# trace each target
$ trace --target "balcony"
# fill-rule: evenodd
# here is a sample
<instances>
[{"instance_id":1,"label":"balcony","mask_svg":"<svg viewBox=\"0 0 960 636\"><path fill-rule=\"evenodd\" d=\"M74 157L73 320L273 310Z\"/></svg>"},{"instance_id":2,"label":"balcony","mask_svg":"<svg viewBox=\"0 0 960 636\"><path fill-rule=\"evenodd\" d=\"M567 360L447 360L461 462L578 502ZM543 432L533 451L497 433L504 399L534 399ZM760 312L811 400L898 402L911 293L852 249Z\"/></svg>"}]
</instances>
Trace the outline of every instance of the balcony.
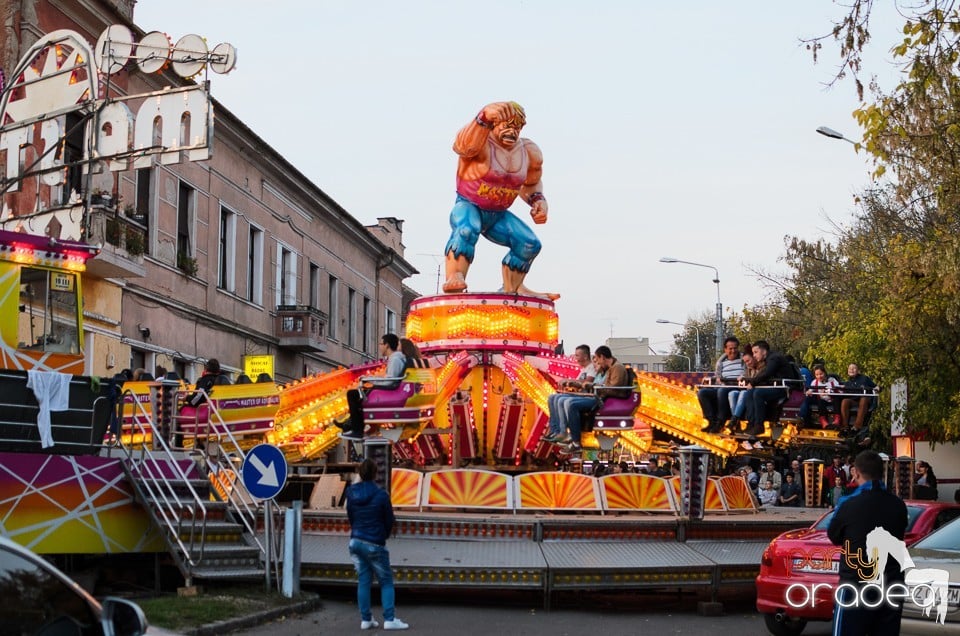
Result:
<instances>
[{"instance_id":1,"label":"balcony","mask_svg":"<svg viewBox=\"0 0 960 636\"><path fill-rule=\"evenodd\" d=\"M280 347L303 352L326 352L326 341L325 328L327 320L327 315L316 308L296 305L279 305L277 309L276 324L276 335L279 340Z\"/></svg>"},{"instance_id":2,"label":"balcony","mask_svg":"<svg viewBox=\"0 0 960 636\"><path fill-rule=\"evenodd\" d=\"M148 236L145 217L130 217L118 212L115 207L104 205L92 205L89 212L90 222L90 231L87 242L92 245L101 245L101 252L97 257L87 262L87 271L94 276L100 278L133 278L145 276L144 255L147 244Z\"/></svg>"}]
</instances>

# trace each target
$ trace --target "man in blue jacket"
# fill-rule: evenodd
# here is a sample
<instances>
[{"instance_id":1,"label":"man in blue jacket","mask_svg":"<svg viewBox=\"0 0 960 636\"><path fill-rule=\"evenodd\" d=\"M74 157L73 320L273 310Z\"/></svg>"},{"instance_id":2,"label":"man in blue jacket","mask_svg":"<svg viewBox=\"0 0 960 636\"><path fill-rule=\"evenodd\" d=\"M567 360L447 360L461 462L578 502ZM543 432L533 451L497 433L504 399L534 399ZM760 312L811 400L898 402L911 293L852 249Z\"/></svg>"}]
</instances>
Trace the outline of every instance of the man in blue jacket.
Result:
<instances>
[{"instance_id":1,"label":"man in blue jacket","mask_svg":"<svg viewBox=\"0 0 960 636\"><path fill-rule=\"evenodd\" d=\"M358 575L358 603L361 614L361 630L376 629L380 625L371 615L371 587L374 572L379 582L385 630L404 630L410 626L396 617L394 604L395 598L393 578L386 541L392 533L395 520L389 495L375 483L378 468L372 459L364 459L359 468L360 482L349 487L346 495L347 513L351 528L349 551Z\"/></svg>"}]
</instances>

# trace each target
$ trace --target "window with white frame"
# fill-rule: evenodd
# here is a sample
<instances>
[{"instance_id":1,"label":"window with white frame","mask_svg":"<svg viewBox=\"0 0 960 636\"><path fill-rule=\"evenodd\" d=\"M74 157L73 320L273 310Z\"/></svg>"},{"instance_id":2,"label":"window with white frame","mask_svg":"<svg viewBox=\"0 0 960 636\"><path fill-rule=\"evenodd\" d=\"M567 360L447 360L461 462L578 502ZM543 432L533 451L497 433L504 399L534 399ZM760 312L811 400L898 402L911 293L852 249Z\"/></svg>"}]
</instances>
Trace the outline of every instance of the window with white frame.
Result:
<instances>
[{"instance_id":1,"label":"window with white frame","mask_svg":"<svg viewBox=\"0 0 960 636\"><path fill-rule=\"evenodd\" d=\"M338 294L338 288L339 282L337 278L331 275L328 279L328 306L329 322L328 337L331 339L336 339L338 335L339 321Z\"/></svg>"},{"instance_id":2,"label":"window with white frame","mask_svg":"<svg viewBox=\"0 0 960 636\"><path fill-rule=\"evenodd\" d=\"M386 309L385 319L386 333L390 333L397 334L397 315L394 311L389 308Z\"/></svg>"},{"instance_id":3,"label":"window with white frame","mask_svg":"<svg viewBox=\"0 0 960 636\"><path fill-rule=\"evenodd\" d=\"M348 315L347 320L348 338L347 343L349 347L357 348L357 292L353 289L348 287Z\"/></svg>"},{"instance_id":4,"label":"window with white frame","mask_svg":"<svg viewBox=\"0 0 960 636\"><path fill-rule=\"evenodd\" d=\"M372 321L372 304L369 298L363 296L362 305L363 310L362 317L362 342L361 344L363 352L372 353L372 332L373 328Z\"/></svg>"},{"instance_id":5,"label":"window with white frame","mask_svg":"<svg viewBox=\"0 0 960 636\"><path fill-rule=\"evenodd\" d=\"M281 243L277 243L276 279L276 305L297 305L297 253Z\"/></svg>"},{"instance_id":6,"label":"window with white frame","mask_svg":"<svg viewBox=\"0 0 960 636\"><path fill-rule=\"evenodd\" d=\"M218 287L233 293L236 289L235 271L236 267L236 228L237 214L221 205L220 216L219 249L218 264Z\"/></svg>"},{"instance_id":7,"label":"window with white frame","mask_svg":"<svg viewBox=\"0 0 960 636\"><path fill-rule=\"evenodd\" d=\"M187 183L180 180L178 194L177 237L177 266L185 270L192 269L188 265L188 260L192 261L194 257L194 248L192 240L192 232L194 221L196 201L196 190Z\"/></svg>"},{"instance_id":8,"label":"window with white frame","mask_svg":"<svg viewBox=\"0 0 960 636\"><path fill-rule=\"evenodd\" d=\"M248 239L247 272L247 289L246 298L252 302L262 306L263 300L263 262L264 232L256 227L250 225Z\"/></svg>"}]
</instances>

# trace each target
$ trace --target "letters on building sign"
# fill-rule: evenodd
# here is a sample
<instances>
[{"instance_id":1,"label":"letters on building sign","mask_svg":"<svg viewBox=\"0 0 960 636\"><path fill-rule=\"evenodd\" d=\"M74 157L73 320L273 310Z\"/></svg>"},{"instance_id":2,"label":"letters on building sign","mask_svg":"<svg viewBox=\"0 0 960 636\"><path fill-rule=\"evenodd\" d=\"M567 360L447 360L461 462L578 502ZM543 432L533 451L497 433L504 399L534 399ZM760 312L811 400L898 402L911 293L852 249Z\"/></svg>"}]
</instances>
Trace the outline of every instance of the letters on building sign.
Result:
<instances>
[{"instance_id":1,"label":"letters on building sign","mask_svg":"<svg viewBox=\"0 0 960 636\"><path fill-rule=\"evenodd\" d=\"M132 33L120 24L106 29L94 49L77 33L65 29L48 33L26 52L0 94L0 195L4 206L0 213L0 227L49 211L63 227L64 237L79 236L80 215L70 214L81 206L81 193L90 188L90 175L152 166L156 155L161 165L210 159L213 134L213 107L205 83L116 98L101 95L109 85L102 72L117 72L133 58L143 73L164 70L171 61L174 72L189 77L206 67L223 74L234 67L237 54L231 45L222 43L209 52L200 36L186 36L173 46L166 37L145 39L134 48ZM6 193L23 192L24 196L9 200Z\"/></svg>"}]
</instances>

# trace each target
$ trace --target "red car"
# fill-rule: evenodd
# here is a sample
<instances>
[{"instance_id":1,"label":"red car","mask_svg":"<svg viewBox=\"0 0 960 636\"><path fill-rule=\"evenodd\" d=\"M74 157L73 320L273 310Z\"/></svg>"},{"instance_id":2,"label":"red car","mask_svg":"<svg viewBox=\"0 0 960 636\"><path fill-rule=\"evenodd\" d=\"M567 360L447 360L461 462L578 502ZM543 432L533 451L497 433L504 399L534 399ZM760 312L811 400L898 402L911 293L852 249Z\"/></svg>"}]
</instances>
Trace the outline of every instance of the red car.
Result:
<instances>
[{"instance_id":1,"label":"red car","mask_svg":"<svg viewBox=\"0 0 960 636\"><path fill-rule=\"evenodd\" d=\"M834 606L833 592L838 582L839 547L830 544L826 531L833 514L830 510L807 529L788 531L773 539L762 555L760 572L756 580L757 597L756 608L764 617L768 631L775 636L798 636L809 621L832 621ZM942 502L906 500L909 518L905 542L909 546L960 515L960 505Z\"/></svg>"}]
</instances>

